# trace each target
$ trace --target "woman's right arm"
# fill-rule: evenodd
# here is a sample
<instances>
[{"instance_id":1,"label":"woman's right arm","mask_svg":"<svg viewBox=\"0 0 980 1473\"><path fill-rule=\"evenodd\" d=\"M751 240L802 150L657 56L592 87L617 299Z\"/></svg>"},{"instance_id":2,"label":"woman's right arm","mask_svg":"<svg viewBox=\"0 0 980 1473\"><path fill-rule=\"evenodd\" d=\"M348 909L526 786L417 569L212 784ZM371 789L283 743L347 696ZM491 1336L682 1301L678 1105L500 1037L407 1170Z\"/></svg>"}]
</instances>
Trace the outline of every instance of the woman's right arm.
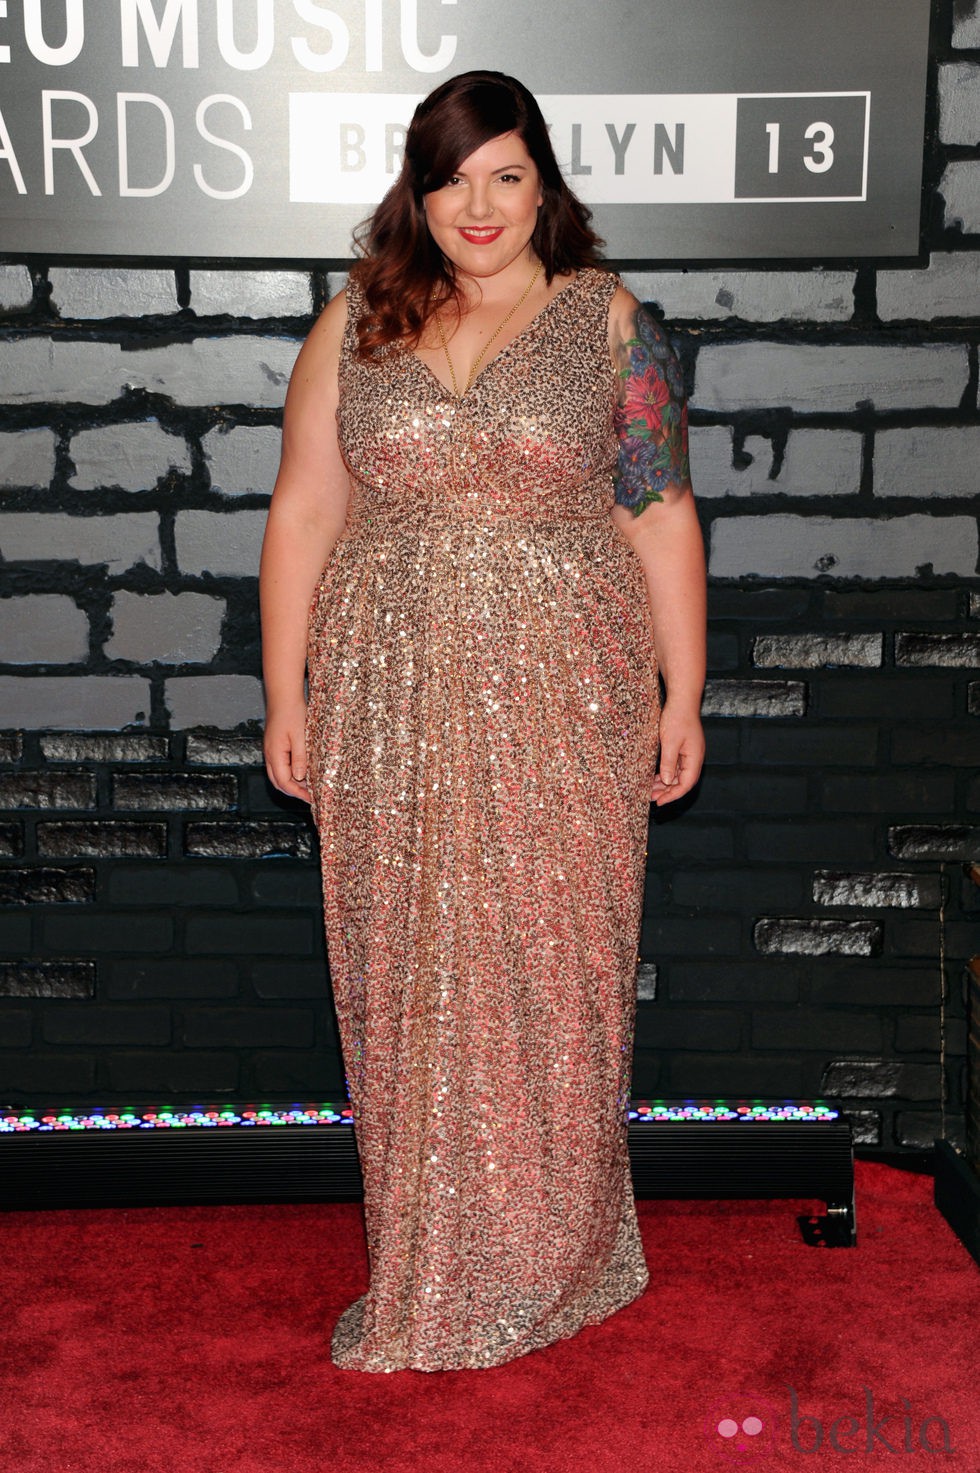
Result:
<instances>
[{"instance_id":1,"label":"woman's right arm","mask_svg":"<svg viewBox=\"0 0 980 1473\"><path fill-rule=\"evenodd\" d=\"M276 789L309 802L305 740L306 705L304 691L308 616L317 580L333 546L344 528L350 480L341 455L337 434L338 364L346 317L346 298L342 292L322 312L296 359L285 403L281 459L262 545L259 581L266 714L264 752L267 774Z\"/></svg>"}]
</instances>

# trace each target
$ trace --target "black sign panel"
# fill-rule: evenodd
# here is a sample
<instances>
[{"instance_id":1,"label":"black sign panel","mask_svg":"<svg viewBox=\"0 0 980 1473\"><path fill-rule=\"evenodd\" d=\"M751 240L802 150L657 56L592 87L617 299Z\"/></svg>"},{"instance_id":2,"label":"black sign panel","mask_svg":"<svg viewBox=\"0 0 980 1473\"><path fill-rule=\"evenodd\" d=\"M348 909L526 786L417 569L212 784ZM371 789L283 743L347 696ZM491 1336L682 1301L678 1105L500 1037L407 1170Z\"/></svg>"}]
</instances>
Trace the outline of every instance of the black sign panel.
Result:
<instances>
[{"instance_id":1,"label":"black sign panel","mask_svg":"<svg viewBox=\"0 0 980 1473\"><path fill-rule=\"evenodd\" d=\"M209 257L344 261L350 257L350 231L382 196L399 169L405 130L416 102L444 78L478 66L519 75L539 97L569 182L593 209L610 257L626 261L907 255L917 252L930 0L724 0L570 0L548 7L508 0L92 0L0 0L0 252L17 254Z\"/></svg>"}]
</instances>

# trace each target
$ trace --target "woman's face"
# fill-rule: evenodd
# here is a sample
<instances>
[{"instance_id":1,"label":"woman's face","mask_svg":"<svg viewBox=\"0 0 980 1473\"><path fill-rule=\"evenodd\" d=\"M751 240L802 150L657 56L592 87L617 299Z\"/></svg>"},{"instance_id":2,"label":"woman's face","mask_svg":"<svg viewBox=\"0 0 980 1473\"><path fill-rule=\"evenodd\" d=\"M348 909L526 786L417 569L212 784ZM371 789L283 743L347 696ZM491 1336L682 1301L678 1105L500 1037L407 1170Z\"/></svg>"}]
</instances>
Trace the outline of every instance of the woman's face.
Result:
<instances>
[{"instance_id":1,"label":"woman's face","mask_svg":"<svg viewBox=\"0 0 980 1473\"><path fill-rule=\"evenodd\" d=\"M424 195L424 208L430 233L446 257L462 272L481 278L498 274L516 261L528 259L530 242L537 223L537 211L543 200L539 173L521 137L514 131L490 140L466 158L444 186Z\"/></svg>"}]
</instances>

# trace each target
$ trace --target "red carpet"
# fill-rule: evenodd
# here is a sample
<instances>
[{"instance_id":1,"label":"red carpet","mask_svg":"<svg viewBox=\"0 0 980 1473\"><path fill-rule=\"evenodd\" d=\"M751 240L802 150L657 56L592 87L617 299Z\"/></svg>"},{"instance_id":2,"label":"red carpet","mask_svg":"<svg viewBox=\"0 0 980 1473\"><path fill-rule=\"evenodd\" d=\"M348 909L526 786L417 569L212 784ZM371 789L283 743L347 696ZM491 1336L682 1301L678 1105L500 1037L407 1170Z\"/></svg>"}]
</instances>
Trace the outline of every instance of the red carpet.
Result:
<instances>
[{"instance_id":1,"label":"red carpet","mask_svg":"<svg viewBox=\"0 0 980 1473\"><path fill-rule=\"evenodd\" d=\"M980 1282L975 1264L932 1205L932 1179L893 1167L857 1162L858 1247L815 1249L802 1243L794 1214L818 1209L812 1202L639 1202L651 1283L646 1295L603 1324L494 1370L373 1374L336 1370L329 1359L328 1334L340 1310L366 1286L366 1258L360 1205L161 1208L10 1213L3 1215L0 1464L3 1473L461 1473L720 1473L734 1466L765 1469L874 1470L917 1466L980 1473ZM727 1440L714 1429L728 1417L740 1430Z\"/></svg>"}]
</instances>

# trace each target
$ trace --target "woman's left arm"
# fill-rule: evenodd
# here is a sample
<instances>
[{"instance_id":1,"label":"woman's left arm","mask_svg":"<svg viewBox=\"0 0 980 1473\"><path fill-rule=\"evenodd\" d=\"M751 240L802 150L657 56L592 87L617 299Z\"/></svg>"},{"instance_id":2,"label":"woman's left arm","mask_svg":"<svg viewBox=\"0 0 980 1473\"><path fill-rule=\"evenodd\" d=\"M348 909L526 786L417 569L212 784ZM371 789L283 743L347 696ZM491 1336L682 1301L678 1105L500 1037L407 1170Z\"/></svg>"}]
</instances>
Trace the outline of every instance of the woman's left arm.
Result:
<instances>
[{"instance_id":1,"label":"woman's left arm","mask_svg":"<svg viewBox=\"0 0 980 1473\"><path fill-rule=\"evenodd\" d=\"M657 807L675 800L692 789L700 777L705 747L700 712L706 670L706 574L703 542L690 479L687 438L687 413L680 365L664 332L632 295L620 287L610 308L610 345L621 383L616 418L619 437L619 459L614 479L616 500L610 515L639 555L644 569L659 664L667 692L661 717L659 767L650 795Z\"/></svg>"}]
</instances>

